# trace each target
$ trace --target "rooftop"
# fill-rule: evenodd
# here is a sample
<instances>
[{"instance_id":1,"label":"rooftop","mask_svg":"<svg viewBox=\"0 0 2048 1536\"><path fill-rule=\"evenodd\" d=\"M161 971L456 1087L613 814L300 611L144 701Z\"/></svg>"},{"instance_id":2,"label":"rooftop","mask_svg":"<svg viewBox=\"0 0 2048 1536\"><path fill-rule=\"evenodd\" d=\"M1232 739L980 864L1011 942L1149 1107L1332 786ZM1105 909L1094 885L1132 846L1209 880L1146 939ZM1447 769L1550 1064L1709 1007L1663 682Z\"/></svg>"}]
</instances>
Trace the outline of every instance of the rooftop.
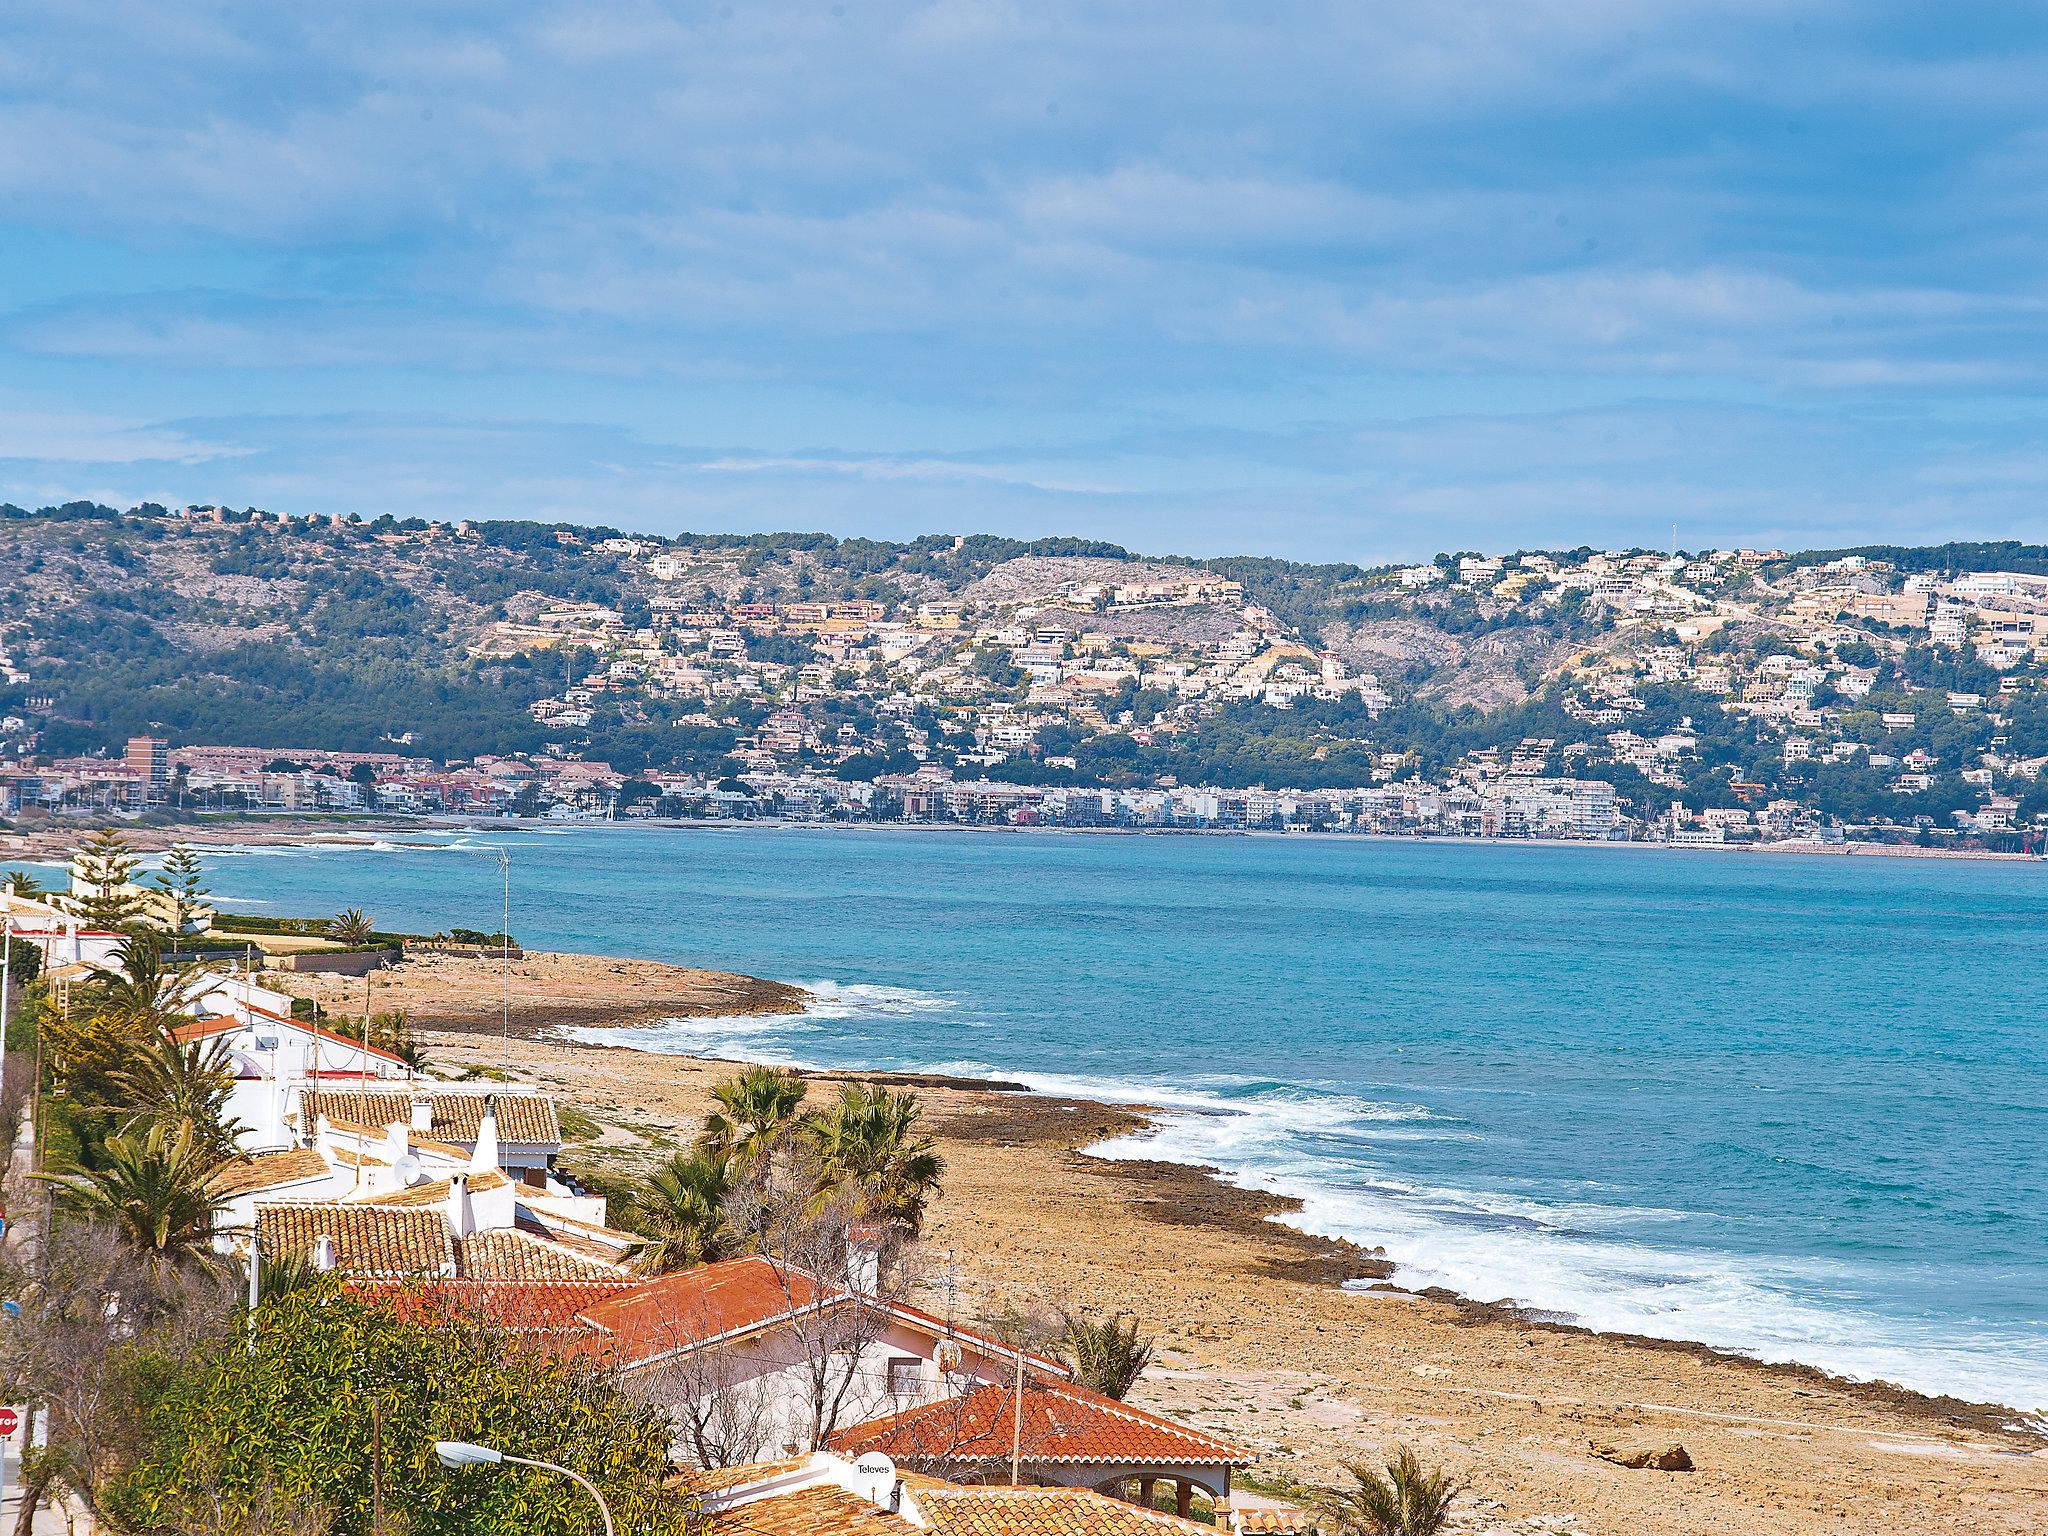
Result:
<instances>
[{"instance_id":1,"label":"rooftop","mask_svg":"<svg viewBox=\"0 0 2048 1536\"><path fill-rule=\"evenodd\" d=\"M1249 1453L1218 1438L1068 1382L1032 1376L1023 1395L1020 1438L1025 1460L1035 1464L1215 1465L1248 1466L1255 1458ZM879 1449L900 1462L935 1464L1008 1461L1011 1451L1015 1409L1008 1387L987 1383L961 1397L921 1406L836 1433L829 1448L848 1457Z\"/></svg>"}]
</instances>

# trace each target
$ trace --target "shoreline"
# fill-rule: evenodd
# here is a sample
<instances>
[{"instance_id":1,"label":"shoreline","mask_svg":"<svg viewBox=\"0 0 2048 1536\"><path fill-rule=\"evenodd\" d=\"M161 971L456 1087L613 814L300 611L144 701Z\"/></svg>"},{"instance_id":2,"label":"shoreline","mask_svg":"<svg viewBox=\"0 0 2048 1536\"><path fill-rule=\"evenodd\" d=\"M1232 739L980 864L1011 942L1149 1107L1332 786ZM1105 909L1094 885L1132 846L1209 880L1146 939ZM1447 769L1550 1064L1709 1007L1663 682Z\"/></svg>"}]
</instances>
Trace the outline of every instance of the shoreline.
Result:
<instances>
[{"instance_id":1,"label":"shoreline","mask_svg":"<svg viewBox=\"0 0 2048 1536\"><path fill-rule=\"evenodd\" d=\"M1351 1457L1378 1458L1407 1442L1472 1484L1498 1511L1489 1532L1585 1531L1588 1536L1775 1536L1849 1530L2038 1532L2048 1501L2048 1436L2014 1427L2012 1410L1835 1377L1810 1367L1773 1364L1691 1343L1604 1333L1438 1292L1411 1292L1385 1283L1391 1258L1289 1225L1293 1200L1234 1186L1201 1166L1093 1156L1086 1148L1150 1123L1145 1109L936 1074L805 1071L814 1094L850 1080L916 1088L925 1102L948 1174L927 1226L926 1252L989 1312L1070 1308L1133 1312L1159 1344L1159 1359L1133 1398L1254 1449L1262 1480L1325 1482ZM591 1111L611 1141L620 1117L643 1140L604 1165L619 1173L657 1161L685 1144L712 1086L739 1063L543 1037L523 1041L513 1064ZM1594 1456L1593 1443L1663 1444L1684 1443L1701 1471L1679 1478L1624 1471ZM470 1037L480 1057L495 1056L496 1039Z\"/></svg>"},{"instance_id":2,"label":"shoreline","mask_svg":"<svg viewBox=\"0 0 2048 1536\"><path fill-rule=\"evenodd\" d=\"M711 832L747 829L882 834L976 833L1002 835L1165 838L1207 837L1437 845L1459 847L1634 850L1657 853L2040 863L2048 856L1990 849L1924 848L1910 844L1806 840L1689 845L1632 840L1468 836L1219 827L1045 827L942 822L845 822L767 818L638 818L627 821L588 820L552 821L446 815L395 820L370 813L338 813L332 822L282 814L241 823L209 822L143 825L116 818L83 818L64 826L0 832L0 860L60 866L81 837L103 825L114 825L142 855L154 854L182 841L202 850L337 846L357 839L402 841L407 834L492 833L519 835L627 828Z\"/></svg>"},{"instance_id":3,"label":"shoreline","mask_svg":"<svg viewBox=\"0 0 2048 1536\"><path fill-rule=\"evenodd\" d=\"M947 1169L929 1213L924 1248L935 1276L952 1274L974 1315L1078 1309L1133 1313L1160 1349L1134 1398L1254 1450L1267 1487L1339 1477L1345 1459L1381 1457L1407 1442L1487 1500L1488 1533L1586 1532L1586 1536L1810 1536L1845 1530L2048 1533L2048 1437L2002 1405L1964 1402L1684 1342L1608 1333L1438 1291L1409 1291L1389 1283L1393 1257L1290 1225L1298 1201L1238 1186L1201 1165L1095 1155L1089 1148L1150 1126L1161 1109L1033 1090L1021 1083L943 1074L804 1069L814 1096L853 1081L917 1090ZM433 1070L489 1078L504 1070L555 1095L582 1123L563 1161L615 1178L636 1178L686 1146L737 1060L658 1053L559 1034L608 1006L614 1025L658 1011L633 963L581 955L567 960L597 991L567 1014L536 995L510 1041L499 1030L499 979L490 966L450 967L429 978L451 1006L415 1016ZM1700 1470L1681 1476L1626 1470L1598 1458L1594 1444L1665 1445L1683 1443ZM729 989L752 979L698 973ZM296 991L325 979L290 976Z\"/></svg>"}]
</instances>

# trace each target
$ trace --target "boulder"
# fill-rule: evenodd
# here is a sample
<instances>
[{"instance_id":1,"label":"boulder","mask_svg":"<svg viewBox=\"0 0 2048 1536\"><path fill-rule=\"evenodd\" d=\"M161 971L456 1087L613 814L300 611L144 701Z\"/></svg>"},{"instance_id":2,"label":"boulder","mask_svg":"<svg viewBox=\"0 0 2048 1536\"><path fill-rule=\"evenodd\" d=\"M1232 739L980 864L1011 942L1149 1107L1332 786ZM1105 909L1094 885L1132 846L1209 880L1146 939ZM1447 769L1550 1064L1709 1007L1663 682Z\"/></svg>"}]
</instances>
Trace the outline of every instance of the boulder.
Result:
<instances>
[{"instance_id":1,"label":"boulder","mask_svg":"<svg viewBox=\"0 0 2048 1536\"><path fill-rule=\"evenodd\" d=\"M1595 1456L1630 1469L1672 1472L1689 1472L1694 1470L1694 1463L1683 1446L1676 1443L1661 1447L1626 1447L1592 1442L1591 1449Z\"/></svg>"}]
</instances>

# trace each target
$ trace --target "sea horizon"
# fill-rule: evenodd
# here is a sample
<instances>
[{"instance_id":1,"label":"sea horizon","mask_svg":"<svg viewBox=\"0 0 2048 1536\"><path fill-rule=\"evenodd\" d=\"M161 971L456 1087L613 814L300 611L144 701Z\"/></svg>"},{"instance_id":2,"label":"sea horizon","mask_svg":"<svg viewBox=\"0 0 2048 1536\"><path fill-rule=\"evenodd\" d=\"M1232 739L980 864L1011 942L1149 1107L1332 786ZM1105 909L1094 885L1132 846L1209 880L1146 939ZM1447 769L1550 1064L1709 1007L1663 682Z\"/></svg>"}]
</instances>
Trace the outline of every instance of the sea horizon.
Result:
<instances>
[{"instance_id":1,"label":"sea horizon","mask_svg":"<svg viewBox=\"0 0 2048 1536\"><path fill-rule=\"evenodd\" d=\"M2048 1407L2048 1163L2042 1152L2048 1080L2029 1050L2024 977L2039 966L2048 885L2032 862L1926 859L1578 860L1566 846L1354 837L990 839L942 829L850 841L787 825L705 828L699 839L623 825L421 830L416 836L208 850L209 874L226 907L299 914L364 904L399 926L497 926L497 862L460 856L500 841L514 850L513 931L527 946L635 956L761 974L811 990L806 1013L564 1032L635 1049L834 1069L884 1069L1019 1080L1038 1090L1155 1108L1152 1126L1094 1151L1209 1167L1231 1182L1300 1199L1294 1225L1387 1250L1403 1287L1441 1286L1607 1331L1677 1339L2039 1413Z\"/></svg>"}]
</instances>

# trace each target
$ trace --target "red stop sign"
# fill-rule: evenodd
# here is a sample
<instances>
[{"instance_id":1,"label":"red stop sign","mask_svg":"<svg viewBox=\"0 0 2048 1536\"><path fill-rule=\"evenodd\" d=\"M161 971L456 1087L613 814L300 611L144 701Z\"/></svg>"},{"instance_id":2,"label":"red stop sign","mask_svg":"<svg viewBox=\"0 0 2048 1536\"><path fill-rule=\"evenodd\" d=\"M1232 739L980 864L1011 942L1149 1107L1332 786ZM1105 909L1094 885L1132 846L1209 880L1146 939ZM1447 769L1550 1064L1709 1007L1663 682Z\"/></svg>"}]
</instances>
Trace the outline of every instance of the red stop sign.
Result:
<instances>
[{"instance_id":1,"label":"red stop sign","mask_svg":"<svg viewBox=\"0 0 2048 1536\"><path fill-rule=\"evenodd\" d=\"M19 1426L19 1416L17 1410L10 1406L0 1406L0 1437L12 1436Z\"/></svg>"}]
</instances>

